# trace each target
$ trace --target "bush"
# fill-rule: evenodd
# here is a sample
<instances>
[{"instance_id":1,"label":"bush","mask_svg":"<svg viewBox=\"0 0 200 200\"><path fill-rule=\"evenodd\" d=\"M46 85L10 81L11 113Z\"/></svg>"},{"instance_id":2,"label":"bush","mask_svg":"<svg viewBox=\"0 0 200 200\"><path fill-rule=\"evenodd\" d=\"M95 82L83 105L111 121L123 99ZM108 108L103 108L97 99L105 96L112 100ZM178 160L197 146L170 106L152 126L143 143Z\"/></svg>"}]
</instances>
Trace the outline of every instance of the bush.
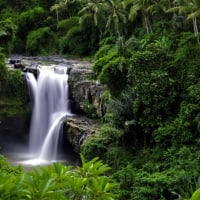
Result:
<instances>
[{"instance_id":1,"label":"bush","mask_svg":"<svg viewBox=\"0 0 200 200\"><path fill-rule=\"evenodd\" d=\"M102 97L104 105L105 103L106 111L107 111L103 117L103 122L112 126L120 127L121 128L125 128L127 123L131 120L134 120L133 112L131 108L135 97L134 91L130 88L128 88L122 92L117 98L113 97L111 98L108 92L106 94L106 91Z\"/></svg>"},{"instance_id":2,"label":"bush","mask_svg":"<svg viewBox=\"0 0 200 200\"><path fill-rule=\"evenodd\" d=\"M84 156L85 158L89 160L97 156L101 158L101 159L105 159L105 156L109 146L117 145L120 140L120 139L123 134L124 133L120 130L113 127L108 126L104 125L106 126L102 126L99 130L98 133L92 136L83 144L81 148L81 152Z\"/></svg>"},{"instance_id":3,"label":"bush","mask_svg":"<svg viewBox=\"0 0 200 200\"><path fill-rule=\"evenodd\" d=\"M31 171L18 174L15 174L11 172L8 173L8 170L0 171L0 198L5 200L14 199L22 199L26 200L31 199L60 199L58 200L72 199L76 200L83 199L94 200L92 199L105 200L113 200L118 197L114 194L114 189L118 186L109 177L104 175L106 174L110 168L97 158L94 158L93 160L86 162L84 158L81 155L82 166L76 168L72 170L72 166L65 166L61 163L57 163L45 167L41 167L33 168ZM10 168L4 160L0 159L1 169Z\"/></svg>"},{"instance_id":4,"label":"bush","mask_svg":"<svg viewBox=\"0 0 200 200\"><path fill-rule=\"evenodd\" d=\"M66 53L70 54L79 55L79 56L84 54L84 52L87 47L85 46L85 42L83 34L80 26L75 26L68 30L66 36L62 38L61 42L60 40L61 47L61 51L62 53Z\"/></svg>"},{"instance_id":5,"label":"bush","mask_svg":"<svg viewBox=\"0 0 200 200\"><path fill-rule=\"evenodd\" d=\"M21 174L22 170L23 169L19 166L15 167L16 166L11 166L9 162L8 161L4 156L0 155L0 174L3 175L1 174L8 175L12 175L10 174L14 175L18 175Z\"/></svg>"},{"instance_id":6,"label":"bush","mask_svg":"<svg viewBox=\"0 0 200 200\"><path fill-rule=\"evenodd\" d=\"M44 55L50 53L52 54L55 53L56 49L55 51L56 41L55 36L53 32L51 31L49 27L43 27L45 28L40 28L29 33L27 37L26 46L27 53L28 53L31 55L38 55L42 54Z\"/></svg>"},{"instance_id":7,"label":"bush","mask_svg":"<svg viewBox=\"0 0 200 200\"><path fill-rule=\"evenodd\" d=\"M192 195L191 200L199 200L200 198L200 189L196 190Z\"/></svg>"},{"instance_id":8,"label":"bush","mask_svg":"<svg viewBox=\"0 0 200 200\"><path fill-rule=\"evenodd\" d=\"M197 41L195 40L197 39L192 33L188 32L183 32L180 36L178 47L176 50L174 54L174 58L171 63L170 61L171 67L169 68L175 72L174 75L179 82L181 86L181 88L185 89L195 82L197 81L200 76L199 63L200 65L200 59L199 57L200 49L199 45L196 45Z\"/></svg>"},{"instance_id":9,"label":"bush","mask_svg":"<svg viewBox=\"0 0 200 200\"><path fill-rule=\"evenodd\" d=\"M117 96L119 95L121 91L127 87L127 61L124 57L120 57L119 58L118 53L114 48L110 50L109 50L107 54L104 56L96 60L94 63L93 69L98 79L102 84L106 84L110 91L112 95Z\"/></svg>"},{"instance_id":10,"label":"bush","mask_svg":"<svg viewBox=\"0 0 200 200\"><path fill-rule=\"evenodd\" d=\"M21 74L21 70L16 70L14 71L9 71L6 81L6 86L7 90L6 91L7 97L13 97L13 96L17 98L15 99L19 98L23 99L25 95L25 90L26 88L24 84L25 84L22 73Z\"/></svg>"},{"instance_id":11,"label":"bush","mask_svg":"<svg viewBox=\"0 0 200 200\"><path fill-rule=\"evenodd\" d=\"M171 121L165 123L156 130L155 130L153 134L155 140L158 144L167 145L165 146L173 145L177 146L185 144L193 144L198 137L199 127L200 122L199 121L199 102L200 88L198 84L196 85L191 85L188 89L188 93L187 102L186 100L181 103L180 110L175 119Z\"/></svg>"},{"instance_id":12,"label":"bush","mask_svg":"<svg viewBox=\"0 0 200 200\"><path fill-rule=\"evenodd\" d=\"M26 49L27 37L31 31L35 30L41 27L42 27L46 17L46 11L41 7L37 6L33 8L20 13L20 14L17 19L16 23L18 27L18 29L16 35L16 39L14 43L14 47L15 52L20 53L25 53Z\"/></svg>"},{"instance_id":13,"label":"bush","mask_svg":"<svg viewBox=\"0 0 200 200\"><path fill-rule=\"evenodd\" d=\"M97 156L98 156L102 159L104 159L105 155L105 154L107 151L108 146L108 142L106 138L103 138L98 136L94 136L88 139L87 140L81 147L81 152L86 159L88 160L92 159Z\"/></svg>"},{"instance_id":14,"label":"bush","mask_svg":"<svg viewBox=\"0 0 200 200\"><path fill-rule=\"evenodd\" d=\"M19 15L19 31L24 33L23 35L30 31L40 27L42 25L43 21L44 20L46 16L46 12L45 12L44 8L37 6L32 9L28 10L27 10L23 12Z\"/></svg>"},{"instance_id":15,"label":"bush","mask_svg":"<svg viewBox=\"0 0 200 200\"><path fill-rule=\"evenodd\" d=\"M80 24L80 19L78 16L74 16L67 19L63 20L59 22L57 27L58 31L58 34L62 36L59 42L60 46L60 49L61 53L74 54L74 55L83 56L87 56L91 54L96 50L98 42L98 35L96 27L93 25L91 20L87 18L83 21Z\"/></svg>"},{"instance_id":16,"label":"bush","mask_svg":"<svg viewBox=\"0 0 200 200\"><path fill-rule=\"evenodd\" d=\"M73 16L75 17L70 17L70 18L59 21L57 25L58 34L62 36L65 35L66 35L66 34L71 28L79 25L79 17L77 16Z\"/></svg>"},{"instance_id":17,"label":"bush","mask_svg":"<svg viewBox=\"0 0 200 200\"><path fill-rule=\"evenodd\" d=\"M107 151L105 155L105 159L106 163L110 166L112 166L112 172L115 172L120 169L124 167L128 164L129 164L132 158L132 155L129 150L125 150L127 149L123 146L115 145L117 146L110 146L108 151Z\"/></svg>"},{"instance_id":18,"label":"bush","mask_svg":"<svg viewBox=\"0 0 200 200\"><path fill-rule=\"evenodd\" d=\"M0 46L3 47L4 51L6 54L10 54L13 49L13 41L14 41L17 28L17 27L14 23L12 18L11 17L4 20L5 21L0 21Z\"/></svg>"}]
</instances>

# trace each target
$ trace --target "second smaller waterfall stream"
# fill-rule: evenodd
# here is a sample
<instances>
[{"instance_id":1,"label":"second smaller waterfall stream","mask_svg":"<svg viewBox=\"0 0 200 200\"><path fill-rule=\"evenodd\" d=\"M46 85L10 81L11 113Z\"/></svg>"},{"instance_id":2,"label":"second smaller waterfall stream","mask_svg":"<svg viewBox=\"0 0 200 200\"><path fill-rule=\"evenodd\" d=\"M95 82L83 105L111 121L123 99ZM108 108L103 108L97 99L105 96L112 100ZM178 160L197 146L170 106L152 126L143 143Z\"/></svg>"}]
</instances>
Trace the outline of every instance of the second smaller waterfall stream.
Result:
<instances>
[{"instance_id":1,"label":"second smaller waterfall stream","mask_svg":"<svg viewBox=\"0 0 200 200\"><path fill-rule=\"evenodd\" d=\"M39 71L37 80L32 73L26 73L27 80L30 90L30 95L32 98L32 114L30 132L29 147L30 155L32 155L33 159L27 162L38 164L53 161L57 159L57 154L59 143L59 139L61 135L63 120L69 115L71 115L69 107L68 94L68 75L66 74L66 70L59 70L59 73L55 73L54 70L50 70L50 67L42 67Z\"/></svg>"}]
</instances>

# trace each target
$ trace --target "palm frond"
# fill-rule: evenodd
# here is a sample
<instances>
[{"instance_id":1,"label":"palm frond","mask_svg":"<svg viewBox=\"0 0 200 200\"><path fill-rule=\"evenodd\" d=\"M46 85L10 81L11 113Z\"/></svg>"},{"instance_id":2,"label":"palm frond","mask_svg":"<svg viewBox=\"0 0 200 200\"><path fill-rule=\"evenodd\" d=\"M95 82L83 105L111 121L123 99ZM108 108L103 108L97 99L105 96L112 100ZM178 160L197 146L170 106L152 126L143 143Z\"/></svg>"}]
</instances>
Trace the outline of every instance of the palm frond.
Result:
<instances>
[{"instance_id":1,"label":"palm frond","mask_svg":"<svg viewBox=\"0 0 200 200\"><path fill-rule=\"evenodd\" d=\"M137 12L139 11L141 7L138 5L133 5L130 10L128 18L130 21L134 21L135 17L137 16Z\"/></svg>"}]
</instances>

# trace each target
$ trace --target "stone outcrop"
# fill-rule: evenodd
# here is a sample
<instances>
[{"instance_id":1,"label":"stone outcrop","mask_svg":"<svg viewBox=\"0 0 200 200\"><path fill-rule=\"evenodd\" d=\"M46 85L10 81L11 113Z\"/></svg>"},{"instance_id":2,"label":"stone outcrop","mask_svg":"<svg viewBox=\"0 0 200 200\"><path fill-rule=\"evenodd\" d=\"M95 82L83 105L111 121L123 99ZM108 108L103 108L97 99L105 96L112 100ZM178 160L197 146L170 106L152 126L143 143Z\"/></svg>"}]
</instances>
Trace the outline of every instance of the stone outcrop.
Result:
<instances>
[{"instance_id":1,"label":"stone outcrop","mask_svg":"<svg viewBox=\"0 0 200 200\"><path fill-rule=\"evenodd\" d=\"M91 110L95 116L99 117L103 116L104 112L104 107L102 103L101 96L105 90L105 86L101 85L93 79L95 73L92 71L92 67L91 63L87 62L81 62L79 63L74 63L69 71L69 84L71 96L74 103L74 109L83 115L75 115L67 118L64 124L64 134L67 139L73 146L75 152L79 153L80 147L85 140L91 135L96 133L98 129L98 122L90 118L86 117L87 116L91 117Z\"/></svg>"},{"instance_id":2,"label":"stone outcrop","mask_svg":"<svg viewBox=\"0 0 200 200\"><path fill-rule=\"evenodd\" d=\"M99 84L98 81L93 80L92 77L94 77L94 74L92 70L91 63L87 62L81 62L77 64L74 64L70 70L69 75L69 83L71 90L71 94L73 99L75 103L75 110L79 110L83 111L86 115L90 111L92 107L96 115L96 116L100 117L102 116L104 112L104 108L102 103L101 96L105 89L105 86Z\"/></svg>"},{"instance_id":3,"label":"stone outcrop","mask_svg":"<svg viewBox=\"0 0 200 200\"><path fill-rule=\"evenodd\" d=\"M86 117L77 115L75 115L67 118L67 119L64 123L64 136L71 144L72 145L75 152L78 153L80 152L80 147L82 144L86 139L89 136L96 133L98 129L98 122L94 120L92 120Z\"/></svg>"}]
</instances>

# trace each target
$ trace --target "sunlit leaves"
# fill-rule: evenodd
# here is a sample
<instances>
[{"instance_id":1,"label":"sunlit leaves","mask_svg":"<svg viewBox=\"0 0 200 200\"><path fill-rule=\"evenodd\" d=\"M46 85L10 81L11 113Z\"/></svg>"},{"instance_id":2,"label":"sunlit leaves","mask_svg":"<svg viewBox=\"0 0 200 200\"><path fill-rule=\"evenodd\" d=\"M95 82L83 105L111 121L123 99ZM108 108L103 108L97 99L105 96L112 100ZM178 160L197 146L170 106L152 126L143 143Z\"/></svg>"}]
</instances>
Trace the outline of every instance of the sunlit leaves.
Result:
<instances>
[{"instance_id":1,"label":"sunlit leaves","mask_svg":"<svg viewBox=\"0 0 200 200\"><path fill-rule=\"evenodd\" d=\"M72 166L65 166L61 163L57 163L44 167L40 167L34 168L29 172L23 173L16 175L12 174L0 173L0 199L6 200L15 199L31 200L35 199L40 200L53 200L57 199L62 200L69 199L78 200L82 199L93 200L114 200L113 190L116 186L116 183L112 183L109 177L105 176L105 174L110 168L102 163L97 157L88 162L81 156L82 163L82 167L79 167L72 169Z\"/></svg>"}]
</instances>

